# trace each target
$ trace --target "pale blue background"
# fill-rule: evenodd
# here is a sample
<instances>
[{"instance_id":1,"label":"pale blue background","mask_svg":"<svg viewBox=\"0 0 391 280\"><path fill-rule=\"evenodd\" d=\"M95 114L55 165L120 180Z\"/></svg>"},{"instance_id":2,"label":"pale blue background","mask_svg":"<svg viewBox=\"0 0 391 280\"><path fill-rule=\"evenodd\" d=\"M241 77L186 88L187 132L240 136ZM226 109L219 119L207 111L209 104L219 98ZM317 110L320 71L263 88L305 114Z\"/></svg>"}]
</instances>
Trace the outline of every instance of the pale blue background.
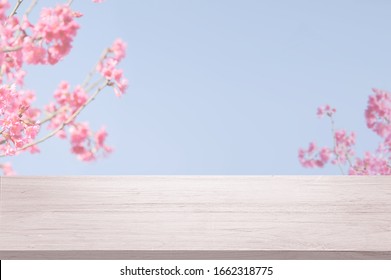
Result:
<instances>
[{"instance_id":1,"label":"pale blue background","mask_svg":"<svg viewBox=\"0 0 391 280\"><path fill-rule=\"evenodd\" d=\"M69 151L70 145L65 141L52 139L41 145L42 153L38 156L22 155L12 160L17 173L25 175L154 174L338 174L338 167L311 170L302 168L297 161L297 149L316 139L321 144L331 144L329 124L326 120L318 120L315 114L318 105L329 103L338 108L337 126L357 131L359 152L374 148L379 139L365 128L364 111L372 86L391 90L391 2L386 0L324 1L198 0L179 0L107 1L100 5L85 1L75 0L73 7L85 14L80 23L82 27L71 54L55 68L41 67L29 68L28 86L36 90L42 103L48 101L60 80L66 79L75 84L81 82L104 48L119 36L128 43L128 55L123 67L131 83L128 93L118 100L111 91L106 91L80 116L80 120L90 120L92 126L96 128L105 123L110 135L108 141L116 150L110 157L90 164L79 162ZM52 5L55 1L42 1L42 5Z\"/></svg>"}]
</instances>

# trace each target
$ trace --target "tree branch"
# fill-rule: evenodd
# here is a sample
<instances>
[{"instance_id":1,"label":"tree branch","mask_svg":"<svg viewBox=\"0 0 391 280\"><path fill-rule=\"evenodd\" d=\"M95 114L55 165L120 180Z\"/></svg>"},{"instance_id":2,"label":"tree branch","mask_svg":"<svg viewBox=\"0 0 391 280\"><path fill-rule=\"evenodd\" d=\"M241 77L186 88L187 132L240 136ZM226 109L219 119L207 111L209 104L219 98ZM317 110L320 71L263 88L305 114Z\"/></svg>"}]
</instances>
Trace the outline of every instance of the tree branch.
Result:
<instances>
[{"instance_id":1,"label":"tree branch","mask_svg":"<svg viewBox=\"0 0 391 280\"><path fill-rule=\"evenodd\" d=\"M56 111L50 114L50 115L43 119L39 121L38 122L37 124L41 125L49 121L59 114L61 112L67 109L68 107L66 106L64 106L60 108Z\"/></svg>"},{"instance_id":2,"label":"tree branch","mask_svg":"<svg viewBox=\"0 0 391 280\"><path fill-rule=\"evenodd\" d=\"M88 104L90 104L105 87L108 86L109 81L106 81L105 84L101 85L89 99L83 105L79 107L79 109L74 112L67 120L54 130L45 136L38 140L30 143L17 150L17 152L21 151L43 142L54 136L65 127L71 123L85 108ZM8 155L5 154L1 154L0 157L4 157Z\"/></svg>"},{"instance_id":3,"label":"tree branch","mask_svg":"<svg viewBox=\"0 0 391 280\"><path fill-rule=\"evenodd\" d=\"M14 46L16 47L4 48L0 51L4 53L5 53L17 51L23 48L21 47L23 46Z\"/></svg>"},{"instance_id":4,"label":"tree branch","mask_svg":"<svg viewBox=\"0 0 391 280\"><path fill-rule=\"evenodd\" d=\"M90 82L93 76L96 72L96 69L97 65L103 61L109 52L109 47L102 52L102 53L98 61L92 69L91 69L86 78L82 84L82 87L86 87Z\"/></svg>"},{"instance_id":5,"label":"tree branch","mask_svg":"<svg viewBox=\"0 0 391 280\"><path fill-rule=\"evenodd\" d=\"M17 2L14 8L9 16L9 18L13 16L17 13L18 8L19 8L23 1L24 0L17 0Z\"/></svg>"},{"instance_id":6,"label":"tree branch","mask_svg":"<svg viewBox=\"0 0 391 280\"><path fill-rule=\"evenodd\" d=\"M30 16L29 15L37 4L38 2L38 0L32 0L31 4L30 5L26 11L25 14L26 17Z\"/></svg>"}]
</instances>

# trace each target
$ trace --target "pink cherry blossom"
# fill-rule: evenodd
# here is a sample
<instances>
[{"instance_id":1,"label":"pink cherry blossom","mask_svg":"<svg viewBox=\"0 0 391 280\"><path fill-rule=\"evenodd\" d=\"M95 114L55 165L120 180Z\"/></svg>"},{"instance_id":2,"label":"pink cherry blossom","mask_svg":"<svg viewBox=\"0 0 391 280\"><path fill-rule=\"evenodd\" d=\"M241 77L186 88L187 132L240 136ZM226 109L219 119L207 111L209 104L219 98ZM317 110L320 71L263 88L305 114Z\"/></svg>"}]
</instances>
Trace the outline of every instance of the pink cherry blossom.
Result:
<instances>
[{"instance_id":1,"label":"pink cherry blossom","mask_svg":"<svg viewBox=\"0 0 391 280\"><path fill-rule=\"evenodd\" d=\"M120 39L116 39L113 43L110 49L113 53L114 57L117 61L120 61L125 58L126 54L126 43L124 42Z\"/></svg>"},{"instance_id":2,"label":"pink cherry blossom","mask_svg":"<svg viewBox=\"0 0 391 280\"><path fill-rule=\"evenodd\" d=\"M340 164L338 163L344 164L352 157L354 156L354 152L353 147L355 145L356 137L354 131L349 134L344 130L339 130L335 132L334 136L335 142L334 153L336 158L331 162L334 164Z\"/></svg>"},{"instance_id":3,"label":"pink cherry blossom","mask_svg":"<svg viewBox=\"0 0 391 280\"><path fill-rule=\"evenodd\" d=\"M70 135L71 149L72 153L76 154L79 159L83 161L91 161L96 159L97 155L101 154L106 155L111 152L112 152L112 148L106 145L107 132L103 127L99 130L97 132L93 132L90 128L88 123L77 123L73 124L69 131Z\"/></svg>"},{"instance_id":4,"label":"pink cherry blossom","mask_svg":"<svg viewBox=\"0 0 391 280\"><path fill-rule=\"evenodd\" d=\"M83 123L74 124L69 130L71 135L70 139L71 143L73 146L77 146L81 144L87 140L89 136L90 130L88 124L88 123Z\"/></svg>"},{"instance_id":5,"label":"pink cherry blossom","mask_svg":"<svg viewBox=\"0 0 391 280\"><path fill-rule=\"evenodd\" d=\"M72 46L72 42L79 28L79 24L73 19L81 15L72 11L68 5L64 4L62 5L58 5L54 8L46 8L42 10L40 18L36 25L34 27L32 37L36 40L40 37L47 45L47 61L51 64L55 64L62 58L69 53Z\"/></svg>"},{"instance_id":6,"label":"pink cherry blossom","mask_svg":"<svg viewBox=\"0 0 391 280\"><path fill-rule=\"evenodd\" d=\"M96 69L105 79L109 81L109 85L113 86L115 94L119 96L123 95L126 91L128 87L128 81L123 75L123 70L117 68L119 63L122 61L126 54L125 49L126 51L126 44L120 39L116 39L112 45L107 51L104 57L97 65Z\"/></svg>"},{"instance_id":7,"label":"pink cherry blossom","mask_svg":"<svg viewBox=\"0 0 391 280\"><path fill-rule=\"evenodd\" d=\"M0 151L6 155L14 155L16 151L26 145L36 137L40 129L37 123L37 118L39 115L39 111L32 107L31 104L35 97L32 91L17 91L15 86L1 85L0 88L0 125L1 129L0 140L2 144L0 146Z\"/></svg>"},{"instance_id":8,"label":"pink cherry blossom","mask_svg":"<svg viewBox=\"0 0 391 280\"><path fill-rule=\"evenodd\" d=\"M68 121L75 112L85 105L88 99L88 96L86 92L80 85L76 86L74 90L71 90L70 84L66 81L62 81L57 88L54 93L54 98L56 102L53 102L46 106L46 111L48 115L52 115L48 124L48 128L53 130L58 128ZM66 138L66 132L61 130L57 134L58 137L64 139ZM71 125L74 122L70 122Z\"/></svg>"},{"instance_id":9,"label":"pink cherry blossom","mask_svg":"<svg viewBox=\"0 0 391 280\"><path fill-rule=\"evenodd\" d=\"M365 114L367 124L368 128L372 130L380 136L385 137L391 134L391 123L390 125L391 117L391 95L389 92L377 89L373 89L374 95L369 96L368 105Z\"/></svg>"},{"instance_id":10,"label":"pink cherry blossom","mask_svg":"<svg viewBox=\"0 0 391 280\"><path fill-rule=\"evenodd\" d=\"M4 21L7 17L6 12L9 8L10 6L8 2L8 0L0 0L0 21Z\"/></svg>"},{"instance_id":11,"label":"pink cherry blossom","mask_svg":"<svg viewBox=\"0 0 391 280\"><path fill-rule=\"evenodd\" d=\"M374 155L370 152L366 152L363 158L357 158L355 163L349 170L349 174L352 175L391 175L391 167L389 161L389 159Z\"/></svg>"},{"instance_id":12,"label":"pink cherry blossom","mask_svg":"<svg viewBox=\"0 0 391 280\"><path fill-rule=\"evenodd\" d=\"M299 151L298 155L300 163L305 167L322 167L329 162L330 156L331 156L331 152L329 148L325 147L323 147L319 149L318 148L314 142L310 142L310 143L307 149L299 149Z\"/></svg>"},{"instance_id":13,"label":"pink cherry blossom","mask_svg":"<svg viewBox=\"0 0 391 280\"><path fill-rule=\"evenodd\" d=\"M1 163L0 165L0 169L2 169L4 176L9 176L16 175L15 171L13 169L11 164L7 162L8 163Z\"/></svg>"},{"instance_id":14,"label":"pink cherry blossom","mask_svg":"<svg viewBox=\"0 0 391 280\"><path fill-rule=\"evenodd\" d=\"M336 109L331 107L330 105L325 105L318 107L317 112L318 117L322 117L326 115L330 117L331 117L336 113Z\"/></svg>"},{"instance_id":15,"label":"pink cherry blossom","mask_svg":"<svg viewBox=\"0 0 391 280\"><path fill-rule=\"evenodd\" d=\"M106 145L106 139L108 135L108 134L105 128L103 126L101 129L97 131L94 137L95 137L95 141L96 149L98 150L102 149L106 152L108 153L112 152L112 148Z\"/></svg>"}]
</instances>

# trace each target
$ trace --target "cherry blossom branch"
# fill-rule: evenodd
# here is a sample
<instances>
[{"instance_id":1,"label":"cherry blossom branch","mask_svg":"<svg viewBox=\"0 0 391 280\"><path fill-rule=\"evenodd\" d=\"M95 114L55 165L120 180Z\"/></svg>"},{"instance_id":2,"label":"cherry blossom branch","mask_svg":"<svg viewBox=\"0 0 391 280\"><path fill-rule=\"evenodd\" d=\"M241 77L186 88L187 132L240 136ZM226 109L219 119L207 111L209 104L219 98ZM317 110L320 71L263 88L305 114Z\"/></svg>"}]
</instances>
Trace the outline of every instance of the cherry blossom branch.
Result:
<instances>
[{"instance_id":1,"label":"cherry blossom branch","mask_svg":"<svg viewBox=\"0 0 391 280\"><path fill-rule=\"evenodd\" d=\"M38 2L38 0L32 0L31 4L30 5L27 9L25 13L25 16L28 17L37 4Z\"/></svg>"},{"instance_id":2,"label":"cherry blossom branch","mask_svg":"<svg viewBox=\"0 0 391 280\"><path fill-rule=\"evenodd\" d=\"M345 156L348 163L351 168L355 168L354 167L350 158L348 154L349 153L345 153Z\"/></svg>"},{"instance_id":3,"label":"cherry blossom branch","mask_svg":"<svg viewBox=\"0 0 391 280\"><path fill-rule=\"evenodd\" d=\"M102 52L102 53L98 61L95 65L90 71L87 76L85 80L83 81L82 86L84 88L88 85L91 80L93 76L96 72L97 67L99 63L103 63L102 62L109 52L109 47Z\"/></svg>"},{"instance_id":4,"label":"cherry blossom branch","mask_svg":"<svg viewBox=\"0 0 391 280\"><path fill-rule=\"evenodd\" d=\"M11 13L10 12L9 18L13 16L17 13L18 8L19 8L23 1L24 0L17 0L17 2L14 8Z\"/></svg>"},{"instance_id":5,"label":"cherry blossom branch","mask_svg":"<svg viewBox=\"0 0 391 280\"><path fill-rule=\"evenodd\" d=\"M336 160L338 164L338 166L342 175L346 175L345 174L343 170L343 169L339 160L339 156L337 152L336 153L337 143L335 132L335 122L333 117L330 113L330 115L328 115L330 119L331 123L331 128L333 139L333 152L336 157Z\"/></svg>"},{"instance_id":6,"label":"cherry blossom branch","mask_svg":"<svg viewBox=\"0 0 391 280\"><path fill-rule=\"evenodd\" d=\"M72 0L66 0L64 4L59 4L54 7L45 8L35 24L26 19L38 4L40 0L14 0L10 9L10 0L1 0L0 17L3 22L3 27L0 31L3 43L0 47L1 64L0 75L0 81L5 80L0 88L2 123L0 130L0 157L18 155L20 151L40 152L37 145L54 136L66 139L69 133L71 144L71 152L83 161L90 161L95 160L96 156L110 153L113 149L105 144L107 133L104 127L96 131L91 130L87 122L78 122L78 116L96 97L106 87L112 87L115 95L120 96L125 93L128 86L128 81L123 75L123 69L116 68L118 64L125 56L126 44L120 39L116 39L110 48L105 49L99 61L88 74L83 83L78 85L72 91L70 84L66 81L62 81L54 93L54 101L45 108L35 108L32 104L35 98L35 92L23 88L23 84L26 73L22 67L27 64L34 65L55 65L70 52L75 37L80 26L76 19L83 15L79 12L71 10ZM49 124L48 129L39 133L44 124ZM7 167L0 164L0 171L6 172ZM45 116L38 116L46 111ZM93 2L103 2L100 0L93 0Z\"/></svg>"},{"instance_id":7,"label":"cherry blossom branch","mask_svg":"<svg viewBox=\"0 0 391 280\"><path fill-rule=\"evenodd\" d=\"M38 140L30 143L17 150L17 152L24 150L31 147L39 144L49 139L54 136L65 127L71 123L86 107L87 105L91 103L104 88L109 85L109 81L107 81L102 85L101 85L89 99L64 122L58 127L50 133ZM1 154L0 157L4 157L8 155L5 154Z\"/></svg>"},{"instance_id":8,"label":"cherry blossom branch","mask_svg":"<svg viewBox=\"0 0 391 280\"><path fill-rule=\"evenodd\" d=\"M4 48L0 51L4 53L10 52L13 52L21 50L24 47L21 45L17 46L6 48ZM33 42L38 42L42 41L43 38L41 37L39 37L35 39L34 38Z\"/></svg>"},{"instance_id":9,"label":"cherry blossom branch","mask_svg":"<svg viewBox=\"0 0 391 280\"><path fill-rule=\"evenodd\" d=\"M41 125L51 120L60 113L64 111L69 108L66 106L64 106L60 108L56 111L50 114L50 115L43 119L38 122L39 125Z\"/></svg>"},{"instance_id":10,"label":"cherry blossom branch","mask_svg":"<svg viewBox=\"0 0 391 280\"><path fill-rule=\"evenodd\" d=\"M39 125L41 125L51 120L55 117L60 113L68 109L70 107L66 106L63 106L54 112L50 114L46 117L38 122ZM101 78L89 87L84 90L87 92L89 92L100 84L105 80L105 78ZM107 86L109 83L110 82L107 82ZM1 145L1 141L0 143Z\"/></svg>"},{"instance_id":11,"label":"cherry blossom branch","mask_svg":"<svg viewBox=\"0 0 391 280\"><path fill-rule=\"evenodd\" d=\"M86 88L85 89L86 92L90 92L92 90L105 80L107 80L107 85L110 85L111 82L103 77L102 78L98 80L94 83L88 87Z\"/></svg>"},{"instance_id":12,"label":"cherry blossom branch","mask_svg":"<svg viewBox=\"0 0 391 280\"><path fill-rule=\"evenodd\" d=\"M39 125L41 125L51 120L60 113L64 111L69 108L67 106L63 106L54 112L50 114L46 117L38 122ZM92 90L100 84L106 79L102 78L101 78L89 87L85 89L86 92L90 92Z\"/></svg>"},{"instance_id":13,"label":"cherry blossom branch","mask_svg":"<svg viewBox=\"0 0 391 280\"><path fill-rule=\"evenodd\" d=\"M104 87L108 86L112 86L112 82L106 78L102 77L86 88L96 71L95 70L98 64L102 62L106 57L110 50L111 49L107 48L102 53L100 58L94 67L87 76L87 77L82 86L87 93L91 91L98 86L104 81L106 80L106 83L98 89L96 93L82 106L75 113L77 114L74 116L72 115L69 119L58 128L57 129L41 139L35 142L27 144L17 151L24 150L28 148L44 141L54 136L57 132L61 130L80 113L80 111L92 101L94 100L96 96ZM63 106L45 118L37 122L36 124L42 125L45 123L50 121L60 113L67 109L67 106ZM8 140L4 139L0 141L0 145L5 144ZM6 155L0 155L1 157ZM14 50L17 51L16 47Z\"/></svg>"},{"instance_id":14,"label":"cherry blossom branch","mask_svg":"<svg viewBox=\"0 0 391 280\"><path fill-rule=\"evenodd\" d=\"M67 106L63 106L43 119L37 122L40 126L48 122L58 115L60 113L68 109L68 107ZM106 79L102 77L102 78L97 81L85 90L87 91L85 92L89 92L100 84ZM0 141L0 145L2 145L6 143L8 141L4 139ZM106 85L109 85L110 82L108 81L107 80ZM0 136L3 132L4 131L0 131ZM91 99L90 103L92 101Z\"/></svg>"},{"instance_id":15,"label":"cherry blossom branch","mask_svg":"<svg viewBox=\"0 0 391 280\"><path fill-rule=\"evenodd\" d=\"M329 162L329 156L327 152L331 153L336 158L330 162L340 167L348 165L349 168L347 173L350 175L391 175L391 92L375 88L372 89L373 94L369 96L365 113L366 127L379 136L383 140L379 144L377 149L374 152L366 151L362 157L357 156L353 148L356 143L356 136L354 132L348 133L345 129L337 130L334 129L334 120L332 117L336 110L328 105L319 107L317 113L319 117L326 115L331 118L332 130L334 141L334 148L323 147L321 151L316 154L317 158L313 156L317 149L315 143L311 142L308 149L299 149L298 158L303 167L322 167Z\"/></svg>"},{"instance_id":16,"label":"cherry blossom branch","mask_svg":"<svg viewBox=\"0 0 391 280\"><path fill-rule=\"evenodd\" d=\"M14 46L16 47L4 48L0 51L4 53L5 53L18 51L22 49L22 46Z\"/></svg>"}]
</instances>

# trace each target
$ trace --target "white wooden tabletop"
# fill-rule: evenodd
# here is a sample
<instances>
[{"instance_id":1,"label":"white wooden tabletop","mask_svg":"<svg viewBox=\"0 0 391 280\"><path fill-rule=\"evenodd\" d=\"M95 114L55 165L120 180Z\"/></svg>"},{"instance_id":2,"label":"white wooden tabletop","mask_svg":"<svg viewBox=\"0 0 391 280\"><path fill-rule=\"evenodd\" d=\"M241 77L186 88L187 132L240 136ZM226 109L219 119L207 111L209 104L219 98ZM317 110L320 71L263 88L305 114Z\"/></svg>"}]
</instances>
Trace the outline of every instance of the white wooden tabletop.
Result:
<instances>
[{"instance_id":1,"label":"white wooden tabletop","mask_svg":"<svg viewBox=\"0 0 391 280\"><path fill-rule=\"evenodd\" d=\"M391 259L391 177L310 176L95 176L79 177L1 177L0 192L0 259L312 259Z\"/></svg>"}]
</instances>

